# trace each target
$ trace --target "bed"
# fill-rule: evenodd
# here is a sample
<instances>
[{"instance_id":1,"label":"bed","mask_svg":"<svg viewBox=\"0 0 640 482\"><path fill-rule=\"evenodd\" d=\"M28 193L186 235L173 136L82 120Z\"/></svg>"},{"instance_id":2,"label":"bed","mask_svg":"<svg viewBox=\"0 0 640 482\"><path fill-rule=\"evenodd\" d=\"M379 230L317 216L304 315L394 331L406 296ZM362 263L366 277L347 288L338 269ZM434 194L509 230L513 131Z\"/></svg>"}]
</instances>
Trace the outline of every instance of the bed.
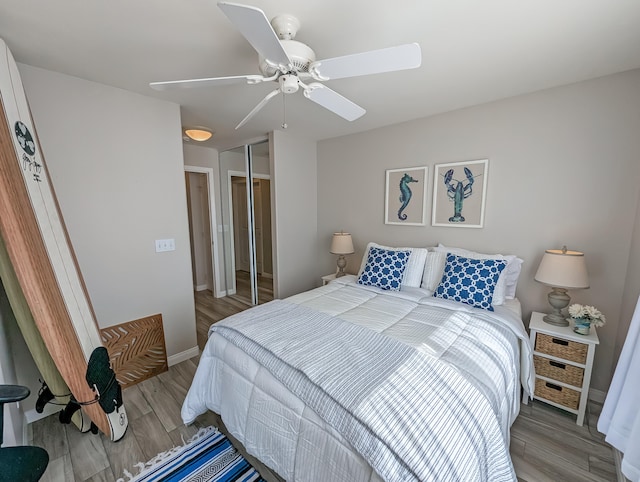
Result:
<instances>
[{"instance_id":1,"label":"bed","mask_svg":"<svg viewBox=\"0 0 640 482\"><path fill-rule=\"evenodd\" d=\"M527 398L533 391L533 371L530 344L521 319L520 306L505 276L513 259L498 262L488 307L480 308L458 300L451 283L460 279L459 269L447 278L451 266L463 259L465 266L484 270L489 260L468 257L474 252L453 253L451 247L438 250L380 247L369 243L358 276L349 275L313 290L247 310L213 325L192 384L182 408L182 418L187 424L209 409L219 414L230 433L252 454L285 479L295 481L464 480L516 480L509 453L509 429L519 412L521 389ZM381 286L367 270L380 252L390 251L395 261L402 250L406 253L400 274L396 273L397 289Z\"/></svg>"}]
</instances>

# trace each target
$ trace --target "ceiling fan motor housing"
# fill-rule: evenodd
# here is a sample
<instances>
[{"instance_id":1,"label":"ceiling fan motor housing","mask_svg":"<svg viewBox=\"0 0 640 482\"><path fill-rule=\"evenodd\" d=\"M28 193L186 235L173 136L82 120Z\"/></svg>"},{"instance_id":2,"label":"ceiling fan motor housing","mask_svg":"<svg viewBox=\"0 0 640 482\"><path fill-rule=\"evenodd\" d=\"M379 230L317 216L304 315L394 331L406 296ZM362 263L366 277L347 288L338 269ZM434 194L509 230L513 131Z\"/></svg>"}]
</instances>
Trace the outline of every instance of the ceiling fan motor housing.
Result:
<instances>
[{"instance_id":1,"label":"ceiling fan motor housing","mask_svg":"<svg viewBox=\"0 0 640 482\"><path fill-rule=\"evenodd\" d=\"M300 27L300 22L295 16L288 14L282 14L273 18L270 23L274 31L280 40L289 40L294 39Z\"/></svg>"},{"instance_id":2,"label":"ceiling fan motor housing","mask_svg":"<svg viewBox=\"0 0 640 482\"><path fill-rule=\"evenodd\" d=\"M309 65L316 60L315 52L305 44L294 40L281 40L281 43L291 62L295 71L298 72L308 72ZM278 69L269 64L264 58L260 57L259 64L259 69L265 77L273 76L278 70Z\"/></svg>"}]
</instances>

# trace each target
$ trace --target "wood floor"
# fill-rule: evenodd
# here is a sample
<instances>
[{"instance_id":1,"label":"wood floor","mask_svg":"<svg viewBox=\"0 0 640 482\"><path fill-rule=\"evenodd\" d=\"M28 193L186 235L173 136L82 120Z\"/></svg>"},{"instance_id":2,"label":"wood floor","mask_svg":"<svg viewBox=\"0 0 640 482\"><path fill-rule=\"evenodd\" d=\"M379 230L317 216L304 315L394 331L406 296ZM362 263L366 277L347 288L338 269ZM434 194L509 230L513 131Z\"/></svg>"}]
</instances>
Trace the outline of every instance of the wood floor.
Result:
<instances>
[{"instance_id":1,"label":"wood floor","mask_svg":"<svg viewBox=\"0 0 640 482\"><path fill-rule=\"evenodd\" d=\"M45 448L50 456L50 464L42 481L114 481L123 476L125 469L135 473L134 464L149 460L159 453L181 444L201 427L212 425L220 426L219 418L210 412L199 417L191 427L184 426L180 417L180 408L195 372L198 359L194 358L173 366L167 372L127 389L123 392L130 423L127 433L121 441L112 443L102 435L82 434L72 425L61 425L54 415L33 423L29 427L33 443ZM616 480L612 451L595 428L601 406L590 401L584 427L575 425L575 416L536 401L529 405L522 405L520 415L511 429L511 454L519 481L526 482L610 482ZM214 299L210 291L196 292L196 305L199 343L206 341L206 332L210 324L248 307L246 303L234 298ZM268 468L250 458L267 480L279 480Z\"/></svg>"},{"instance_id":2,"label":"wood floor","mask_svg":"<svg viewBox=\"0 0 640 482\"><path fill-rule=\"evenodd\" d=\"M236 293L232 295L221 298L214 298L211 290L204 290L195 292L196 323L198 345L201 351L206 343L208 332L210 325L238 312L242 311L251 307L251 294L249 280L249 274L244 271L236 271ZM258 275L258 303L262 304L273 300L273 279Z\"/></svg>"}]
</instances>

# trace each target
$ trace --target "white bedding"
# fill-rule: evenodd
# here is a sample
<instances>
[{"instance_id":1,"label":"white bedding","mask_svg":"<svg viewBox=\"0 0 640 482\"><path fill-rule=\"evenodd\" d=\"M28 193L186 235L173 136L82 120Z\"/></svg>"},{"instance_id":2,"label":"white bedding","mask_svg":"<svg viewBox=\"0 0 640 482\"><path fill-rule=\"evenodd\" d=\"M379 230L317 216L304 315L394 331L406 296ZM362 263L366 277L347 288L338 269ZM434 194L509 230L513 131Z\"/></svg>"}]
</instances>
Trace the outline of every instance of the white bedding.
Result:
<instances>
[{"instance_id":1,"label":"white bedding","mask_svg":"<svg viewBox=\"0 0 640 482\"><path fill-rule=\"evenodd\" d=\"M507 307L497 307L494 315L450 301L431 298L425 290L413 289L392 293L356 285L353 277L346 277L323 287L292 297L287 300L384 334L453 367L490 406L501 434L499 448L508 459L509 428L518 414L520 379L527 394L532 392L531 352L525 330L519 317ZM264 367L216 331L214 325L191 388L183 406L182 415L186 424L208 409L219 413L228 429L244 444L247 450L288 480L381 480L367 461L354 450L352 445ZM476 480L482 480L490 471L470 471ZM450 433L435 435L444 439L452 437ZM506 479L515 477L511 467Z\"/></svg>"}]
</instances>

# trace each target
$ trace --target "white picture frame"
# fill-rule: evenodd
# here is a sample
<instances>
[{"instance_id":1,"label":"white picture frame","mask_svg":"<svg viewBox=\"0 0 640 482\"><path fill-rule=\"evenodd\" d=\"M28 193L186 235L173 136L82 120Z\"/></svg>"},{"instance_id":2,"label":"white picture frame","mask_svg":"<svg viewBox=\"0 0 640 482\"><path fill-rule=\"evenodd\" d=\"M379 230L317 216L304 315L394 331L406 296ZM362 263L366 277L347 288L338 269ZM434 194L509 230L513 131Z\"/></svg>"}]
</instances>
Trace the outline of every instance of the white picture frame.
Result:
<instances>
[{"instance_id":1,"label":"white picture frame","mask_svg":"<svg viewBox=\"0 0 640 482\"><path fill-rule=\"evenodd\" d=\"M438 164L434 166L434 178L432 216L432 226L475 228L483 228L484 222L489 159L476 160Z\"/></svg>"},{"instance_id":2,"label":"white picture frame","mask_svg":"<svg viewBox=\"0 0 640 482\"><path fill-rule=\"evenodd\" d=\"M428 166L386 170L385 195L385 224L413 226L425 226L427 212L426 207L427 198Z\"/></svg>"}]
</instances>

